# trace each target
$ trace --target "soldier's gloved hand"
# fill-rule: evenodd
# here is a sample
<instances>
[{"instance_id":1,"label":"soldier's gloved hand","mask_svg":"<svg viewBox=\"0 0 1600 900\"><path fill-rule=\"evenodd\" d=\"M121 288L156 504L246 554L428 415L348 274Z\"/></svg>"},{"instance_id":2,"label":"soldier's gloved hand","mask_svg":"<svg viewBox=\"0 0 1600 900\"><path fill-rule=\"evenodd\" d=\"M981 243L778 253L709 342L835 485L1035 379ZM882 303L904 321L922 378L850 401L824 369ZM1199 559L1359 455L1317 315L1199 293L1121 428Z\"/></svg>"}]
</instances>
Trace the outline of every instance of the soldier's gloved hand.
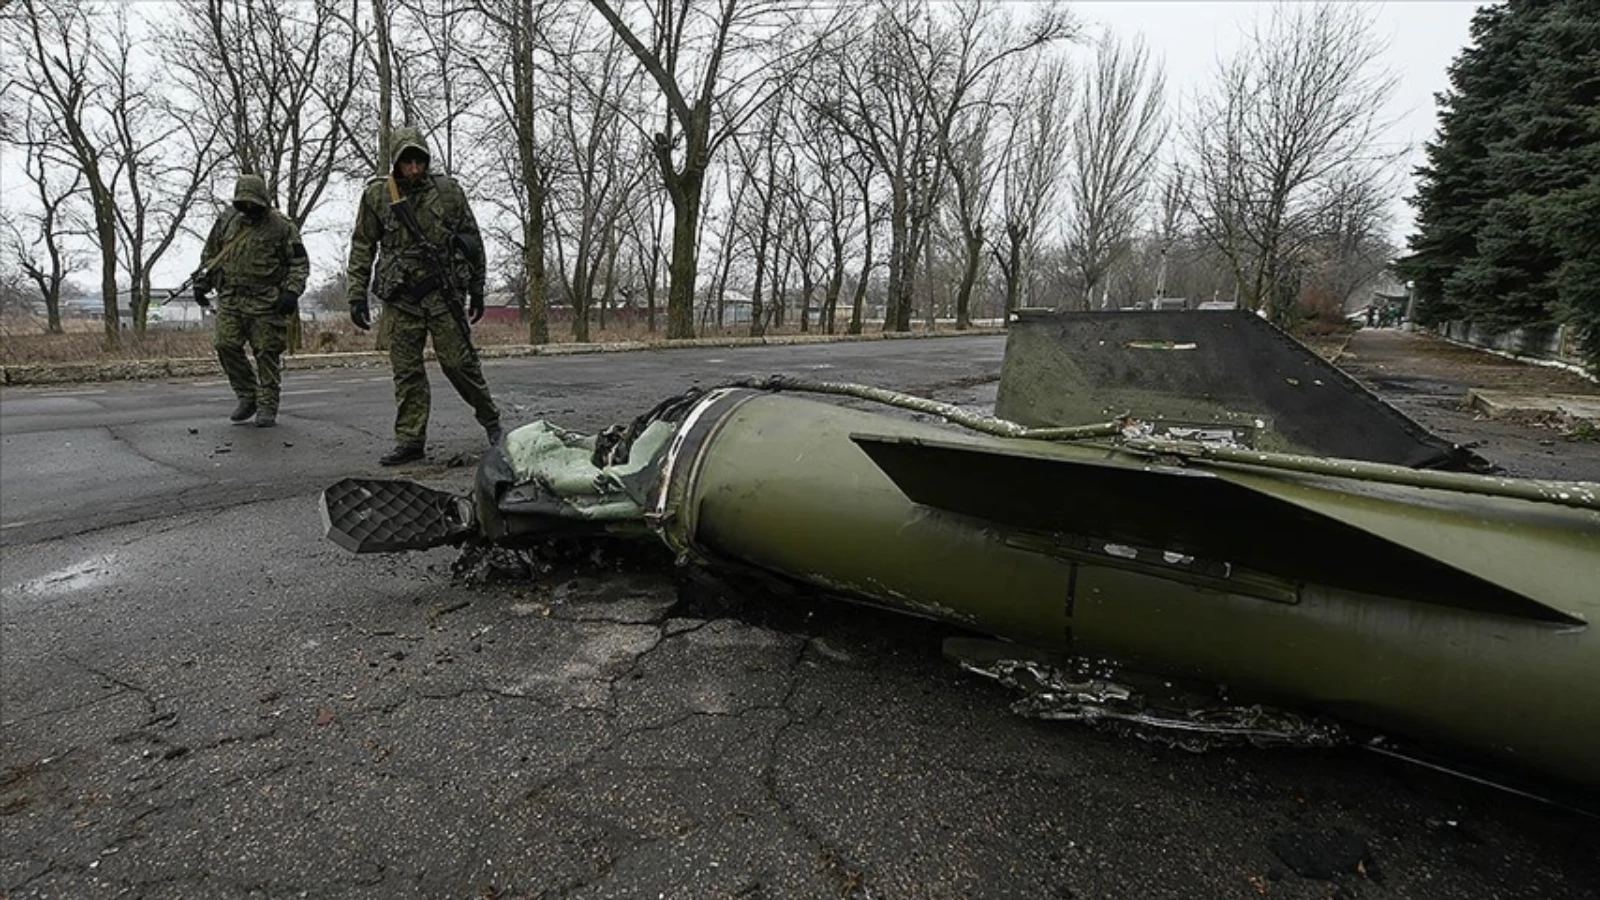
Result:
<instances>
[{"instance_id":1,"label":"soldier's gloved hand","mask_svg":"<svg viewBox=\"0 0 1600 900\"><path fill-rule=\"evenodd\" d=\"M275 307L275 312L280 315L290 315L298 313L298 295L290 291L285 290L279 292Z\"/></svg>"},{"instance_id":2,"label":"soldier's gloved hand","mask_svg":"<svg viewBox=\"0 0 1600 900\"><path fill-rule=\"evenodd\" d=\"M207 296L209 292L209 285L202 282L197 282L193 288L193 298L198 307L204 309L209 308L210 302Z\"/></svg>"},{"instance_id":3,"label":"soldier's gloved hand","mask_svg":"<svg viewBox=\"0 0 1600 900\"><path fill-rule=\"evenodd\" d=\"M479 291L474 291L469 296L469 318L471 323L475 324L481 320L485 310L484 295Z\"/></svg>"},{"instance_id":4,"label":"soldier's gloved hand","mask_svg":"<svg viewBox=\"0 0 1600 900\"><path fill-rule=\"evenodd\" d=\"M360 330L365 331L371 327L369 303L365 300L355 300L350 303L350 315L352 323Z\"/></svg>"}]
</instances>

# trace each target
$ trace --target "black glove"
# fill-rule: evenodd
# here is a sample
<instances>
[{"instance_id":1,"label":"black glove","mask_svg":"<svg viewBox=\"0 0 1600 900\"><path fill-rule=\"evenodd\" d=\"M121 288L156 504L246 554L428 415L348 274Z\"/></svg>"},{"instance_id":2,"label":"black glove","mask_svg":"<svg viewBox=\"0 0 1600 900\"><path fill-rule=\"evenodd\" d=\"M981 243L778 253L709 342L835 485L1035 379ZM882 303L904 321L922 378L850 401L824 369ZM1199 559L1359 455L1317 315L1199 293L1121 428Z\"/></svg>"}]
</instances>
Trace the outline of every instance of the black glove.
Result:
<instances>
[{"instance_id":1,"label":"black glove","mask_svg":"<svg viewBox=\"0 0 1600 900\"><path fill-rule=\"evenodd\" d=\"M365 331L371 327L369 303L365 300L353 300L350 304L350 315L352 323L360 330Z\"/></svg>"},{"instance_id":2,"label":"black glove","mask_svg":"<svg viewBox=\"0 0 1600 900\"><path fill-rule=\"evenodd\" d=\"M204 281L197 280L193 287L193 297L196 304L203 309L210 308L210 302L207 296L211 287Z\"/></svg>"},{"instance_id":3,"label":"black glove","mask_svg":"<svg viewBox=\"0 0 1600 900\"><path fill-rule=\"evenodd\" d=\"M284 290L279 293L276 303L275 312L279 315L286 316L298 313L298 295L290 291Z\"/></svg>"},{"instance_id":4,"label":"black glove","mask_svg":"<svg viewBox=\"0 0 1600 900\"><path fill-rule=\"evenodd\" d=\"M485 310L484 297L482 293L474 291L469 296L469 319L471 323L475 324L481 320Z\"/></svg>"}]
</instances>

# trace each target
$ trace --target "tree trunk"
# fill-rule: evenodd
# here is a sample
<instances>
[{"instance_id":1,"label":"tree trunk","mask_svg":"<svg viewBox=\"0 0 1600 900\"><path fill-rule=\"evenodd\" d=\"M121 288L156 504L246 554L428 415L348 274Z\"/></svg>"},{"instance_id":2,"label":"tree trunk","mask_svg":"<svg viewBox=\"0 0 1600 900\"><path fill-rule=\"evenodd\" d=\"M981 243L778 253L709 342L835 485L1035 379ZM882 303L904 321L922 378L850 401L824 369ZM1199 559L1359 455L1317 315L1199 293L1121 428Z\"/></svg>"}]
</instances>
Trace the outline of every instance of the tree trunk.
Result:
<instances>
[{"instance_id":1,"label":"tree trunk","mask_svg":"<svg viewBox=\"0 0 1600 900\"><path fill-rule=\"evenodd\" d=\"M372 0L377 48L376 59L376 72L378 84L378 140L377 155L379 174L387 173L390 163L390 137L393 126L393 84L392 55L390 37L390 19L387 12L387 0Z\"/></svg>"},{"instance_id":2,"label":"tree trunk","mask_svg":"<svg viewBox=\"0 0 1600 900\"><path fill-rule=\"evenodd\" d=\"M863 326L864 303L871 271L873 267L873 243L869 229L866 240L863 263L852 298L852 315L848 333L854 335L861 335Z\"/></svg>"},{"instance_id":3,"label":"tree trunk","mask_svg":"<svg viewBox=\"0 0 1600 900\"><path fill-rule=\"evenodd\" d=\"M120 346L120 319L116 275L116 242L114 214L110 208L109 197L96 197L97 234L100 246L101 266L101 290L105 324L105 343L110 350Z\"/></svg>"},{"instance_id":4,"label":"tree trunk","mask_svg":"<svg viewBox=\"0 0 1600 900\"><path fill-rule=\"evenodd\" d=\"M714 300L715 324L719 330L726 325L725 312L725 295L727 284L731 275L731 268L734 255L730 248L726 248L721 256L718 274L714 283L715 296ZM726 234L723 242L726 246L729 242Z\"/></svg>"},{"instance_id":5,"label":"tree trunk","mask_svg":"<svg viewBox=\"0 0 1600 900\"><path fill-rule=\"evenodd\" d=\"M956 330L967 330L970 326L970 303L981 259L983 240L981 225L966 237L966 259L956 300Z\"/></svg>"},{"instance_id":6,"label":"tree trunk","mask_svg":"<svg viewBox=\"0 0 1600 900\"><path fill-rule=\"evenodd\" d=\"M765 332L765 308L762 294L766 277L768 242L769 236L764 215L755 250L755 268L750 296L751 300L750 319L748 326L749 337L761 337Z\"/></svg>"},{"instance_id":7,"label":"tree trunk","mask_svg":"<svg viewBox=\"0 0 1600 900\"><path fill-rule=\"evenodd\" d=\"M1022 244L1024 237L1013 229L1008 229L1008 239L1006 270L1006 287L1005 310L1006 316L1018 309L1020 304L1023 273L1022 272Z\"/></svg>"},{"instance_id":8,"label":"tree trunk","mask_svg":"<svg viewBox=\"0 0 1600 900\"><path fill-rule=\"evenodd\" d=\"M883 328L884 332L909 330L909 280L912 250L909 244L909 203L903 186L897 185L892 190L891 237L889 271Z\"/></svg>"},{"instance_id":9,"label":"tree trunk","mask_svg":"<svg viewBox=\"0 0 1600 900\"><path fill-rule=\"evenodd\" d=\"M603 332L607 325L607 314L614 302L617 288L616 268L617 252L614 229L608 227L607 232L605 266L600 311L599 326Z\"/></svg>"},{"instance_id":10,"label":"tree trunk","mask_svg":"<svg viewBox=\"0 0 1600 900\"><path fill-rule=\"evenodd\" d=\"M833 241L833 261L829 275L829 279L825 287L824 306L820 316L825 333L831 335L836 333L836 313L844 278L844 242L836 236Z\"/></svg>"},{"instance_id":11,"label":"tree trunk","mask_svg":"<svg viewBox=\"0 0 1600 900\"><path fill-rule=\"evenodd\" d=\"M686 172L678 181L678 189L672 192L674 214L667 317L667 336L669 340L692 339L695 334L693 317L694 287L697 271L697 264L695 240L701 199L702 175L697 172Z\"/></svg>"},{"instance_id":12,"label":"tree trunk","mask_svg":"<svg viewBox=\"0 0 1600 900\"><path fill-rule=\"evenodd\" d=\"M146 334L149 306L150 288L148 275L140 266L134 266L130 274L130 312L136 337L142 340Z\"/></svg>"},{"instance_id":13,"label":"tree trunk","mask_svg":"<svg viewBox=\"0 0 1600 900\"><path fill-rule=\"evenodd\" d=\"M524 241L523 258L525 276L524 299L528 314L528 339L530 344L542 345L550 342L548 319L547 285L545 251L542 238L545 228L542 190L529 186L530 212L528 221L524 223L523 236Z\"/></svg>"}]
</instances>

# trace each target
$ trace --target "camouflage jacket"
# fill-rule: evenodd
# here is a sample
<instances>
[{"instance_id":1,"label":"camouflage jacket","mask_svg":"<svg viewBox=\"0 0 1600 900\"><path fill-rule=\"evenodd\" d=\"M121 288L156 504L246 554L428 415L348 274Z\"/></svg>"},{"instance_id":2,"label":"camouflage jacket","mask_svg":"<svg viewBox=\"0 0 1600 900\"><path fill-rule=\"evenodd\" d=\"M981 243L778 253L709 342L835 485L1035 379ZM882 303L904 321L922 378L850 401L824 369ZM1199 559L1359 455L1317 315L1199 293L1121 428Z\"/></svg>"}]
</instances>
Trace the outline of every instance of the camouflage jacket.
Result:
<instances>
[{"instance_id":1,"label":"camouflage jacket","mask_svg":"<svg viewBox=\"0 0 1600 900\"><path fill-rule=\"evenodd\" d=\"M419 315L432 297L459 304L462 294L482 295L485 279L485 257L480 232L464 192L455 179L445 174L427 174L411 184L393 174L368 181L358 208L347 266L347 291L351 304L374 298ZM391 172L397 169L402 154L409 150L427 156L427 146L419 131L410 127L397 129L392 138ZM426 247L409 230L393 205L396 195L414 210ZM449 296L441 280L449 281L456 295Z\"/></svg>"},{"instance_id":2,"label":"camouflage jacket","mask_svg":"<svg viewBox=\"0 0 1600 900\"><path fill-rule=\"evenodd\" d=\"M229 208L218 220L209 233L202 256L204 262L216 261L207 272L206 281L219 294L218 307L250 315L272 315L280 291L303 294L309 275L309 263L298 229L293 222L275 210L269 210L264 218L253 224L237 211Z\"/></svg>"}]
</instances>

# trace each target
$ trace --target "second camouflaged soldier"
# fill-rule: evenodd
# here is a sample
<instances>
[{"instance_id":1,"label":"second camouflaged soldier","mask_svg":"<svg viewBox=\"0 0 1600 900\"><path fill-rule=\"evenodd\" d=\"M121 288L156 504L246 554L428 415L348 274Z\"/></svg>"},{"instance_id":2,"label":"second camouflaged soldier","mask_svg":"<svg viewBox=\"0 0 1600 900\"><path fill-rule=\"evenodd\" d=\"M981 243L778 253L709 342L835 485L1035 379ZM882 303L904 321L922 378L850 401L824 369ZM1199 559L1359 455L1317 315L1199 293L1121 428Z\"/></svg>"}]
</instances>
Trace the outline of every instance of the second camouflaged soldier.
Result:
<instances>
[{"instance_id":1,"label":"second camouflaged soldier","mask_svg":"<svg viewBox=\"0 0 1600 900\"><path fill-rule=\"evenodd\" d=\"M429 173L430 154L419 130L399 127L391 134L391 174L369 181L359 204L347 267L347 285L352 322L363 331L371 326L368 289L384 303L397 408L394 449L379 459L386 466L423 459L431 399L428 378L424 366L424 345L431 335L436 358L451 385L472 408L492 445L502 440L500 414L491 397L471 340L467 311L462 309L463 293L470 304L471 322L482 318L486 259L478 227L462 188L451 176Z\"/></svg>"},{"instance_id":2,"label":"second camouflaged soldier","mask_svg":"<svg viewBox=\"0 0 1600 900\"><path fill-rule=\"evenodd\" d=\"M298 299L308 280L309 262L296 225L273 208L263 177L247 173L236 180L232 209L224 213L213 226L204 247L202 268L195 278L194 299L201 307L209 306L208 294L215 290L218 296L214 344L219 361L238 400L229 420L241 425L253 417L258 428L276 425L281 385L281 356L287 348L288 318L298 314ZM256 360L253 368L244 351L248 344Z\"/></svg>"}]
</instances>

